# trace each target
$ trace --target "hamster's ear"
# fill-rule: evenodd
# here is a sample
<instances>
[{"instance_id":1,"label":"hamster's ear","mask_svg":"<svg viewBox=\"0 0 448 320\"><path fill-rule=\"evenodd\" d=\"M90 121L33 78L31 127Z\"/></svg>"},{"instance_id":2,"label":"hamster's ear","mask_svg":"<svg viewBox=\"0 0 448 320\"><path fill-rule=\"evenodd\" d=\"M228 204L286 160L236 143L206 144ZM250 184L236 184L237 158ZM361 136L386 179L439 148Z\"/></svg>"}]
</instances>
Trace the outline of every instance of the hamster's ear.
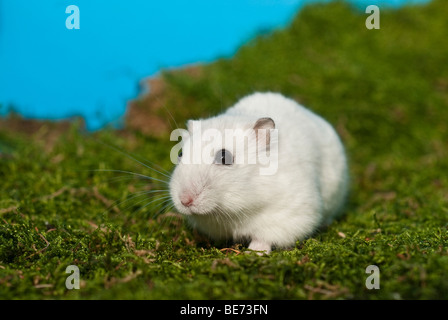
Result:
<instances>
[{"instance_id":1,"label":"hamster's ear","mask_svg":"<svg viewBox=\"0 0 448 320\"><path fill-rule=\"evenodd\" d=\"M265 137L265 141L266 147L270 145L270 131L271 129L275 129L275 123L271 118L267 117L263 118L261 118L257 120L253 128L255 131L258 142L259 141Z\"/></svg>"}]
</instances>

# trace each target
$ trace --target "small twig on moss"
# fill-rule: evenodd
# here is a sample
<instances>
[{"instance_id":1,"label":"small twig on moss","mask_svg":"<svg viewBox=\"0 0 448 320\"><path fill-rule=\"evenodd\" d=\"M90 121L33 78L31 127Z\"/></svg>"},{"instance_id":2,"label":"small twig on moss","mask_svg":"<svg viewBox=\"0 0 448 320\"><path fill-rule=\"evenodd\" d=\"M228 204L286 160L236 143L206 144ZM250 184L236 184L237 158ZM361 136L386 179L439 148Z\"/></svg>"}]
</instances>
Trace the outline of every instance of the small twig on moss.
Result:
<instances>
[{"instance_id":1,"label":"small twig on moss","mask_svg":"<svg viewBox=\"0 0 448 320\"><path fill-rule=\"evenodd\" d=\"M36 198L32 199L32 202L41 201L49 200L55 198L59 196L69 189L67 186L65 186L55 192L51 194Z\"/></svg>"},{"instance_id":2,"label":"small twig on moss","mask_svg":"<svg viewBox=\"0 0 448 320\"><path fill-rule=\"evenodd\" d=\"M325 298L333 299L339 296L349 294L349 292L348 288L342 287L338 285L332 285L328 283L323 282L319 282L317 287L314 287L310 285L306 284L304 286L305 289L309 291L308 299L311 300L314 298L314 293L321 294Z\"/></svg>"},{"instance_id":3,"label":"small twig on moss","mask_svg":"<svg viewBox=\"0 0 448 320\"><path fill-rule=\"evenodd\" d=\"M19 208L19 207L17 204L16 206L12 206L7 208L0 209L0 214L2 214L10 212L15 210Z\"/></svg>"},{"instance_id":4,"label":"small twig on moss","mask_svg":"<svg viewBox=\"0 0 448 320\"><path fill-rule=\"evenodd\" d=\"M242 254L241 253L241 251L231 248L224 248L219 250L224 253L224 252L227 253L232 252L236 253L236 255Z\"/></svg>"},{"instance_id":5,"label":"small twig on moss","mask_svg":"<svg viewBox=\"0 0 448 320\"><path fill-rule=\"evenodd\" d=\"M143 273L141 270L138 270L129 274L123 278L116 278L114 277L110 279L105 278L104 285L106 289L108 289L117 284L124 283L126 283L136 278Z\"/></svg>"},{"instance_id":6,"label":"small twig on moss","mask_svg":"<svg viewBox=\"0 0 448 320\"><path fill-rule=\"evenodd\" d=\"M27 257L28 260L30 258L37 254L39 254L46 250L49 247L50 243L41 233L38 233L39 236L45 241L46 245L45 247L39 250ZM33 245L33 249L36 250L34 246L34 243Z\"/></svg>"},{"instance_id":7,"label":"small twig on moss","mask_svg":"<svg viewBox=\"0 0 448 320\"><path fill-rule=\"evenodd\" d=\"M38 285L34 285L34 288L40 289L51 288L55 285L51 284L36 284Z\"/></svg>"}]
</instances>

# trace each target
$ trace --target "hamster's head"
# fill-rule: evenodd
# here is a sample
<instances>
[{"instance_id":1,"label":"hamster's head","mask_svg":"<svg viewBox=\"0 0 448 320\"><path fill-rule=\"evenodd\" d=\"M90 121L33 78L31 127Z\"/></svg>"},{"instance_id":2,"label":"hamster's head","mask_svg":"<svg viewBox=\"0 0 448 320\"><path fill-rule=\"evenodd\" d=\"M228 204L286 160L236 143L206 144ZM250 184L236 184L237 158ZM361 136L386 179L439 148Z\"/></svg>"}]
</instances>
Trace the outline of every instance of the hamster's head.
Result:
<instances>
[{"instance_id":1,"label":"hamster's head","mask_svg":"<svg viewBox=\"0 0 448 320\"><path fill-rule=\"evenodd\" d=\"M275 128L274 120L267 118L254 119L222 115L217 117L204 120L190 120L187 124L188 129L182 137L178 161L170 180L170 189L171 197L176 208L181 213L187 215L205 215L217 213L223 213L227 215L236 215L258 204L260 200L255 191L261 188L260 184L267 183L260 177L257 156L260 152L268 150L273 142L271 138L271 129Z\"/></svg>"}]
</instances>

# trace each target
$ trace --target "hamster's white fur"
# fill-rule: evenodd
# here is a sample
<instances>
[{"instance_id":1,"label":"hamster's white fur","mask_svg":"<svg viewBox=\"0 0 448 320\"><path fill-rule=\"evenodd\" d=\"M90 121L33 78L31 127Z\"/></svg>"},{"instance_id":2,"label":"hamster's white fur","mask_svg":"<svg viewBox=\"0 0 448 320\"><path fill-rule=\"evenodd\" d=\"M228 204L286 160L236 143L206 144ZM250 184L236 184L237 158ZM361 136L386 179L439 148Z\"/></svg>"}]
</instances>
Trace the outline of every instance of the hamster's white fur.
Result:
<instances>
[{"instance_id":1,"label":"hamster's white fur","mask_svg":"<svg viewBox=\"0 0 448 320\"><path fill-rule=\"evenodd\" d=\"M247 129L253 127L259 118L271 118L278 133L278 139L271 139L270 144L278 149L278 169L274 175L260 175L259 165L247 164L224 165L211 163L195 164L187 164L180 161L173 172L170 183L170 189L173 202L179 212L185 214L195 228L215 239L250 240L249 249L270 253L272 247L284 248L293 246L297 240L301 240L311 235L323 224L329 224L342 209L348 190L348 171L346 157L342 143L332 126L319 116L290 99L276 93L255 93L242 99L224 113L215 117L199 120L202 129L214 128L222 132L226 129ZM191 136L184 139L183 144L204 144ZM188 125L191 134L195 121L189 120Z\"/></svg>"}]
</instances>

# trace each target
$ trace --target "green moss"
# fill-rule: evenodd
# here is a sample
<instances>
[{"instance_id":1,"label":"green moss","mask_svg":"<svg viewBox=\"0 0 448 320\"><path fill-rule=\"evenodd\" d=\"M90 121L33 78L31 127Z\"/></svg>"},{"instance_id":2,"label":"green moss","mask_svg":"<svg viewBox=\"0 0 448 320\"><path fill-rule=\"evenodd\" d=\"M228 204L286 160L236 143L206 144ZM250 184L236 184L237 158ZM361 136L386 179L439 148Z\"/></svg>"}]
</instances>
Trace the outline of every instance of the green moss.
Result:
<instances>
[{"instance_id":1,"label":"green moss","mask_svg":"<svg viewBox=\"0 0 448 320\"><path fill-rule=\"evenodd\" d=\"M341 3L309 6L302 11L288 28L259 37L241 48L233 58L220 60L202 67L200 76L191 77L183 73L164 73L163 78L167 85L166 102L177 123L183 123L187 118L210 116L231 105L240 97L257 90L279 91L303 103L329 120L337 129L345 143L350 160L352 190L345 216L290 250L273 252L268 258L239 253L242 247L226 250L202 237L185 225L178 217L163 213L163 192L153 204L155 194L135 193L167 188L164 183L121 172L101 171L96 169L130 171L166 181L164 176L140 164L108 146L113 146L144 161L149 160L170 171L172 167L169 158L170 146L165 138L150 138L128 130L126 134L108 129L92 135L82 134L77 124L57 138L54 145L13 132L0 131L0 298L7 299L249 299L446 299L448 290L448 177L448 150L446 144L448 133L448 43L446 39L448 8L442 0L436 0L425 6L408 7L393 11L381 10L381 30L368 30L363 26L366 16ZM66 267L75 264L80 270L81 290L69 290L65 288ZM380 269L380 290L368 290L365 285L368 265L377 265Z\"/></svg>"}]
</instances>

